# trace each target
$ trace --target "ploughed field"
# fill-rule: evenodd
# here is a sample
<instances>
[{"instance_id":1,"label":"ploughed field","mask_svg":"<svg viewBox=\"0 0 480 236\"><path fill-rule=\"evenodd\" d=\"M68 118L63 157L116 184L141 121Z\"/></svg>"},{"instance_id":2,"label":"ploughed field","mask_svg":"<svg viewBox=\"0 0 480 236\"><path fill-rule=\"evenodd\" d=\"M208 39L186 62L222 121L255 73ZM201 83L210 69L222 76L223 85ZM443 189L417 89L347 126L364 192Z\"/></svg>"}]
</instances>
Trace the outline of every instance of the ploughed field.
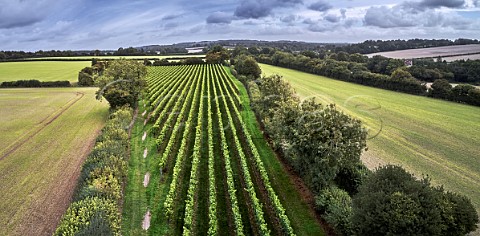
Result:
<instances>
[{"instance_id":1,"label":"ploughed field","mask_svg":"<svg viewBox=\"0 0 480 236\"><path fill-rule=\"evenodd\" d=\"M410 49L393 51L382 52L367 54L368 57L372 57L376 55L380 55L385 57L399 59L425 58L431 58L442 57L442 60L450 61L457 60L465 60L469 59L474 60L479 58L480 50L480 44L472 44L468 45L459 45L436 47L414 49Z\"/></svg>"},{"instance_id":2,"label":"ploughed field","mask_svg":"<svg viewBox=\"0 0 480 236\"><path fill-rule=\"evenodd\" d=\"M132 135L132 156L130 160L128 182L126 189L122 223L122 231L124 235L178 235L182 234L201 235L211 234L228 235L249 235L258 234L287 235L293 233L300 235L324 235L323 231L309 207L295 187L285 170L267 144L262 136L250 107L245 88L220 65L186 65L184 66L164 66L148 68L148 91L140 104L139 117L136 121Z\"/></svg>"},{"instance_id":3,"label":"ploughed field","mask_svg":"<svg viewBox=\"0 0 480 236\"><path fill-rule=\"evenodd\" d=\"M108 103L95 101L95 88L36 88L34 89L0 89L0 218L0 235L52 235L62 215L68 206L83 162L91 147L108 114ZM8 63L0 63L1 66Z\"/></svg>"},{"instance_id":4,"label":"ploughed field","mask_svg":"<svg viewBox=\"0 0 480 236\"><path fill-rule=\"evenodd\" d=\"M56 81L63 81L78 82L78 72L85 67L90 66L91 62L81 61L27 61L25 62L6 62L0 63L0 82L22 80Z\"/></svg>"},{"instance_id":5,"label":"ploughed field","mask_svg":"<svg viewBox=\"0 0 480 236\"><path fill-rule=\"evenodd\" d=\"M334 103L345 112L361 120L369 130L368 150L362 157L363 162L372 169L379 165L390 163L399 164L420 177L424 174L431 177L434 184L443 185L446 189L467 195L472 201L479 213L480 210L480 108L441 100L390 91L349 83L311 74L264 64L260 64L262 70L265 75L276 74L282 75L293 87L301 98L314 97L326 104Z\"/></svg>"}]
</instances>

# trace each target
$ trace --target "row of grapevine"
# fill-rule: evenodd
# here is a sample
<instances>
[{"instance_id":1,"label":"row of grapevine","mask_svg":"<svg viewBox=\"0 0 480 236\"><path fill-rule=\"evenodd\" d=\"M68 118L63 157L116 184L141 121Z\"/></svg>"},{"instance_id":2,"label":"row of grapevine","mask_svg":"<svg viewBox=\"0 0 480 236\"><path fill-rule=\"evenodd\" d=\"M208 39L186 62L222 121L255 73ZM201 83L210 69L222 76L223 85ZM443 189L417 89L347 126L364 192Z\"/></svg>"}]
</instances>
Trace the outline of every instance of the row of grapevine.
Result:
<instances>
[{"instance_id":1,"label":"row of grapevine","mask_svg":"<svg viewBox=\"0 0 480 236\"><path fill-rule=\"evenodd\" d=\"M223 80L221 80L226 92L226 97L229 98L235 113L238 119L247 142L250 149L253 154L253 159L256 166L259 172L270 199L278 217L282 225L283 230L286 234L290 235L294 234L290 222L286 215L285 210L271 185L267 172L263 165L263 163L257 149L254 144L250 134L246 125L241 116L239 111L231 97L232 97L230 93L224 84ZM223 73L223 78L227 77L229 76Z\"/></svg>"},{"instance_id":2,"label":"row of grapevine","mask_svg":"<svg viewBox=\"0 0 480 236\"><path fill-rule=\"evenodd\" d=\"M223 96L221 96L228 120L231 125L231 129L232 131L236 149L237 149L241 164L241 168L246 186L246 190L250 197L251 203L253 204L253 208L257 225L259 229L259 233L262 235L270 235L270 232L265 221L261 203L260 202L256 195L253 183L251 179L250 172L248 168L247 163L246 157L239 139L236 129L234 125L233 119L227 104L225 97L229 97L230 100L232 98L228 95L223 92ZM214 76L214 80L220 88L219 76Z\"/></svg>"},{"instance_id":3,"label":"row of grapevine","mask_svg":"<svg viewBox=\"0 0 480 236\"><path fill-rule=\"evenodd\" d=\"M193 101L188 114L188 117L185 123L185 127L181 143L178 154L176 155L176 159L172 174L173 176L167 196L164 204L166 217L170 218L173 212L174 199L175 199L177 191L178 181L181 172L183 168L183 162L186 155L185 153L188 147L186 147L194 117L196 116L195 111L199 99L197 97L201 90L200 84L203 83L203 79L196 78L196 84L193 95ZM168 144L175 142L176 137L175 137L178 132L179 122L185 113L185 109L188 103L185 102L180 113L173 131ZM167 148L163 154L162 159L160 163L160 168L163 168L165 163L166 157L169 153L172 148L173 144L171 145L167 145ZM189 96L192 96L191 89Z\"/></svg>"},{"instance_id":4,"label":"row of grapevine","mask_svg":"<svg viewBox=\"0 0 480 236\"><path fill-rule=\"evenodd\" d=\"M198 168L200 160L200 154L202 135L203 116L204 102L204 98L200 95L200 103L199 107L198 120L196 128L192 159L192 164L186 202L183 232L184 235L193 235L192 230L194 222L195 204L195 198L197 190L198 180ZM202 75L201 95L202 95L205 90L205 74Z\"/></svg>"},{"instance_id":5,"label":"row of grapevine","mask_svg":"<svg viewBox=\"0 0 480 236\"><path fill-rule=\"evenodd\" d=\"M236 190L234 182L233 172L230 161L230 156L227 144L226 136L223 128L220 132L221 144L221 148L224 159L227 178L228 193L230 200L231 206L231 210L233 215L235 227L235 231L237 235L244 235L242 219L238 205L238 201L236 195L235 196ZM218 117L218 123L219 127L224 127L222 120L222 115L219 104L218 99L214 99L216 107L216 114ZM212 85L213 89L214 98L218 98L216 87Z\"/></svg>"},{"instance_id":6,"label":"row of grapevine","mask_svg":"<svg viewBox=\"0 0 480 236\"><path fill-rule=\"evenodd\" d=\"M211 100L211 85L208 81L207 88L207 98L208 102L207 107L207 119L208 125L207 123L208 145L208 168L209 190L209 197L208 201L209 205L208 213L209 219L209 224L208 235L216 235L218 231L217 217L217 213L216 209L217 205L216 194L216 185L214 164L215 160L214 154L213 131L212 107Z\"/></svg>"},{"instance_id":7,"label":"row of grapevine","mask_svg":"<svg viewBox=\"0 0 480 236\"><path fill-rule=\"evenodd\" d=\"M163 118L163 117L170 107L174 104L177 104L175 103L177 96L178 98L179 90L185 85L188 80L186 79L182 80L178 79L175 83L170 83L172 84L169 88L164 90L164 91L168 91L168 93L165 97L165 94L161 94L153 101L152 105L156 106L154 110L153 110L151 114L152 118ZM157 119L157 121L154 126L154 129L156 129L161 119ZM158 116L158 112L161 110L163 111ZM188 69L187 73L191 71L189 70ZM161 99L161 101L157 100ZM172 93L173 91L173 94L169 94ZM179 82L182 81L182 83Z\"/></svg>"},{"instance_id":8,"label":"row of grapevine","mask_svg":"<svg viewBox=\"0 0 480 236\"><path fill-rule=\"evenodd\" d=\"M255 234L270 235L272 228L286 235L293 235L293 231L282 204L272 187L258 151L241 116L240 110L243 104L238 93L238 88L221 65L195 65L193 66L181 66L153 67L152 77L147 80L149 88L146 95L151 113L153 134L157 144L158 154L154 158L160 174L160 184L166 187L161 202L153 203L161 206L154 214L163 214L169 225L174 226L175 234L192 235L202 234L217 235L224 229L237 235ZM230 130L225 129L226 121ZM228 215L218 215L225 211ZM209 188L200 194L204 187ZM226 224L233 227L225 229ZM218 220L225 216L227 220ZM166 173L168 178L161 178ZM217 185L222 188L217 190ZM222 201L220 206L217 201Z\"/></svg>"},{"instance_id":9,"label":"row of grapevine","mask_svg":"<svg viewBox=\"0 0 480 236\"><path fill-rule=\"evenodd\" d=\"M163 100L164 99L166 94L171 91L174 86L179 85L177 84L182 81L177 79L177 75L178 77L182 71L190 68L186 68L182 70L178 70L178 72L174 74L166 73L156 73L152 76L159 78L157 82L150 80L149 83L152 83L157 86L151 86L151 89L149 89L149 95L146 97L148 98L147 103L150 106L156 106L159 102L159 100ZM153 73L157 71L149 70L149 73ZM177 83L171 83L171 81L175 81L176 79Z\"/></svg>"}]
</instances>

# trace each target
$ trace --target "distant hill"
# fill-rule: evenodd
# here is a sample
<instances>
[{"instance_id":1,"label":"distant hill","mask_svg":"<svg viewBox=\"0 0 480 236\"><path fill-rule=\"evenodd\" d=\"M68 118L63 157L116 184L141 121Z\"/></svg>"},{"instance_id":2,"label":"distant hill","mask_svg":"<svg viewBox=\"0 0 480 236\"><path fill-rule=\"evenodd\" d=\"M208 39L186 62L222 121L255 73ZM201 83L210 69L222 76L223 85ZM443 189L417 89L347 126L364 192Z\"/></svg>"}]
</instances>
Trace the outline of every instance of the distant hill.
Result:
<instances>
[{"instance_id":1,"label":"distant hill","mask_svg":"<svg viewBox=\"0 0 480 236\"><path fill-rule=\"evenodd\" d=\"M148 45L146 46L134 47L138 50L147 52L148 51L156 51L160 52L164 50L169 49L175 48L182 49L196 47L209 47L215 45L221 45L225 47L232 47L239 46L250 47L254 46L261 47L268 47L277 48L282 50L293 51L299 51L310 50L314 51L319 50L326 47L340 47L350 45L346 43L316 43L297 41L288 41L284 40L276 41L250 40L217 40L215 41L186 42L167 45Z\"/></svg>"}]
</instances>

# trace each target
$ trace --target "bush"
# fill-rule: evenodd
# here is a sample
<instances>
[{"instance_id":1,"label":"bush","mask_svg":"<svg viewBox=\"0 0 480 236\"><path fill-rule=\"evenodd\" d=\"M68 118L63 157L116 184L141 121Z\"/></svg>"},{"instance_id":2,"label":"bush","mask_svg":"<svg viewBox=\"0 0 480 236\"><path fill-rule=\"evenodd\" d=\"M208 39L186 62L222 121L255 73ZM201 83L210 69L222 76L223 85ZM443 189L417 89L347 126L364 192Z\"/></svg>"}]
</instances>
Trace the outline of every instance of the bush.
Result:
<instances>
[{"instance_id":1,"label":"bush","mask_svg":"<svg viewBox=\"0 0 480 236\"><path fill-rule=\"evenodd\" d=\"M74 201L69 208L63 217L57 230L55 235L120 235L119 229L120 215L117 210L122 201L122 184L126 180L127 170L127 164L129 136L127 130L132 119L132 111L129 107L124 107L112 113L106 123L101 135L97 139L95 146L83 165L74 196Z\"/></svg>"},{"instance_id":2,"label":"bush","mask_svg":"<svg viewBox=\"0 0 480 236\"><path fill-rule=\"evenodd\" d=\"M359 162L357 165L353 165L349 166L341 167L334 180L336 185L347 192L352 196L358 192L358 189L371 172L363 163Z\"/></svg>"},{"instance_id":3,"label":"bush","mask_svg":"<svg viewBox=\"0 0 480 236\"><path fill-rule=\"evenodd\" d=\"M87 231L93 235L103 235L99 232L108 232L114 235L120 235L120 216L117 210L117 204L111 200L96 198L88 198L84 200L72 203L63 217L54 235L86 235ZM91 225L92 220L94 224Z\"/></svg>"},{"instance_id":4,"label":"bush","mask_svg":"<svg viewBox=\"0 0 480 236\"><path fill-rule=\"evenodd\" d=\"M320 195L315 197L315 203L316 209L322 213L324 218L330 226L334 228L337 233L345 235L351 235L352 233L351 217L352 213L352 202L350 197L347 192L335 186L332 186L321 191Z\"/></svg>"}]
</instances>

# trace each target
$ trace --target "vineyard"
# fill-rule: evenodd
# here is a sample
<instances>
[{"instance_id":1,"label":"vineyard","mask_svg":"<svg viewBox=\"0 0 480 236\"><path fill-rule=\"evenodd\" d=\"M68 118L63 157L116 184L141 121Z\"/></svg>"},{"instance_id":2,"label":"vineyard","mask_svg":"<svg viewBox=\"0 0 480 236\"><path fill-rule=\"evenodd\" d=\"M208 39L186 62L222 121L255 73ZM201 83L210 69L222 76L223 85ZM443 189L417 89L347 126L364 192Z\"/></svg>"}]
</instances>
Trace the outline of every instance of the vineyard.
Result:
<instances>
[{"instance_id":1,"label":"vineyard","mask_svg":"<svg viewBox=\"0 0 480 236\"><path fill-rule=\"evenodd\" d=\"M177 66L149 67L148 86L144 106L146 110L143 114L146 119L144 125L149 128L144 134L154 139L152 151L145 149L145 156L148 152L149 171L151 175L147 189L148 207L151 212L151 231L159 230L161 234L206 235L294 235L293 229L284 207L272 186L258 150L241 114L243 106L237 87L221 65L187 65ZM154 227L158 224L163 227Z\"/></svg>"}]
</instances>

